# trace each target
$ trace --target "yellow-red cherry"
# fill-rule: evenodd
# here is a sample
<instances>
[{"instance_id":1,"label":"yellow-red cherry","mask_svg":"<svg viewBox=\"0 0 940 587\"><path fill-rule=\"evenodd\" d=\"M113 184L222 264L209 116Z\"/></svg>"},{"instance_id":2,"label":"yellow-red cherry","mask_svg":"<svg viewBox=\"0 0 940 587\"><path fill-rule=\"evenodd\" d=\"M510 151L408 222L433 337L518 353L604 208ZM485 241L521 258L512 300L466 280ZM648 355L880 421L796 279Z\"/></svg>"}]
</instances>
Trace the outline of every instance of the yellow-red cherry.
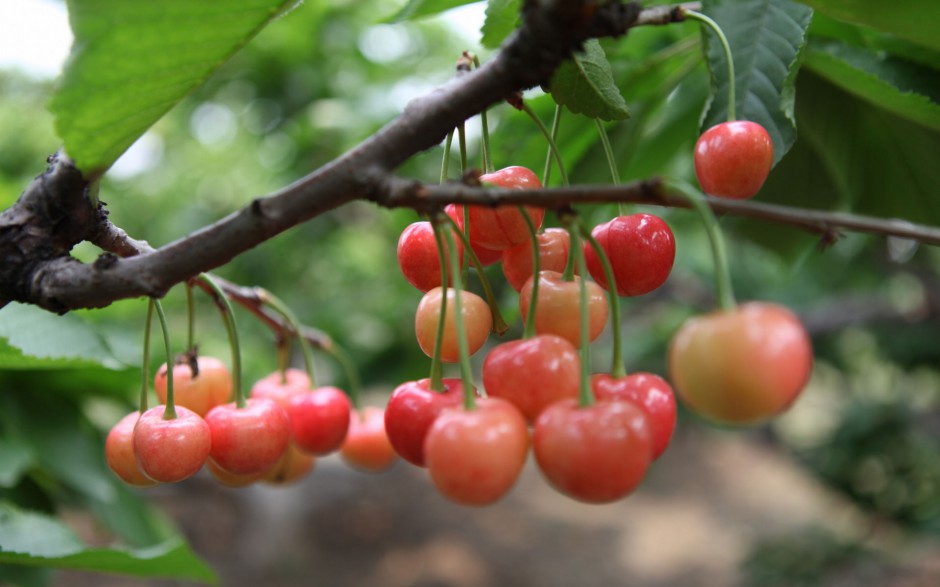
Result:
<instances>
[{"instance_id":1,"label":"yellow-red cherry","mask_svg":"<svg viewBox=\"0 0 940 587\"><path fill-rule=\"evenodd\" d=\"M252 387L249 395L253 398L265 398L273 400L286 410L291 397L310 390L311 380L305 371L293 368L288 368L284 372L276 371L257 381Z\"/></svg>"},{"instance_id":2,"label":"yellow-red cherry","mask_svg":"<svg viewBox=\"0 0 940 587\"><path fill-rule=\"evenodd\" d=\"M485 300L472 292L461 290L462 312L470 355L477 352L484 344L492 328L492 314ZM426 293L419 303L415 318L415 331L419 346L429 357L433 356L434 348L440 317L440 306L444 297L442 288L434 288ZM441 361L452 363L459 361L459 352L456 317L456 289L447 288L447 303L441 347Z\"/></svg>"},{"instance_id":3,"label":"yellow-red cherry","mask_svg":"<svg viewBox=\"0 0 940 587\"><path fill-rule=\"evenodd\" d=\"M566 266L570 247L570 236L567 230L556 228L549 228L537 235L540 264L540 269L563 272ZM531 238L502 252L502 268L507 281L516 291L520 291L526 282L533 274L533 256Z\"/></svg>"},{"instance_id":4,"label":"yellow-red cherry","mask_svg":"<svg viewBox=\"0 0 940 587\"><path fill-rule=\"evenodd\" d=\"M349 429L340 451L342 458L349 464L358 469L368 472L378 473L387 469L392 466L398 457L389 440L385 431L384 420L384 410L378 407L368 406L351 414Z\"/></svg>"},{"instance_id":5,"label":"yellow-red cherry","mask_svg":"<svg viewBox=\"0 0 940 587\"><path fill-rule=\"evenodd\" d=\"M213 407L229 402L232 391L232 382L229 370L221 360L213 357L199 356L196 360L197 369L195 374L188 360L175 363L173 369L174 391L174 405L185 407L204 417ZM165 404L167 392L167 367L164 363L158 370L154 382L154 388L159 401Z\"/></svg>"},{"instance_id":6,"label":"yellow-red cherry","mask_svg":"<svg viewBox=\"0 0 940 587\"><path fill-rule=\"evenodd\" d=\"M175 406L176 418L164 419L166 405L159 405L148 410L141 414L135 426L133 435L134 449L140 468L147 476L157 482L170 483L181 481L193 475L201 469L208 459L211 445L211 434L208 425L203 418L191 410L181 406Z\"/></svg>"},{"instance_id":7,"label":"yellow-red cherry","mask_svg":"<svg viewBox=\"0 0 940 587\"><path fill-rule=\"evenodd\" d=\"M237 475L247 475L263 472L270 468L280 459L287 447L290 437L287 415L282 407L273 400L264 398L249 398L243 408L233 402L213 408L205 418L211 433L211 459L222 468Z\"/></svg>"},{"instance_id":8,"label":"yellow-red cherry","mask_svg":"<svg viewBox=\"0 0 940 587\"><path fill-rule=\"evenodd\" d=\"M108 466L120 479L129 485L137 487L150 487L158 484L145 475L138 464L133 441L134 428L140 415L138 410L126 415L112 427L107 436L105 444L105 455Z\"/></svg>"},{"instance_id":9,"label":"yellow-red cherry","mask_svg":"<svg viewBox=\"0 0 940 587\"><path fill-rule=\"evenodd\" d=\"M540 272L537 306L535 320L535 331L540 334L554 334L567 340L580 349L580 277L575 275L572 281L564 281L562 273L551 271ZM603 289L593 281L587 281L589 339L593 341L600 335L606 324L609 314L609 309ZM523 320L527 319L530 305L533 278L530 278L520 292L520 308Z\"/></svg>"},{"instance_id":10,"label":"yellow-red cherry","mask_svg":"<svg viewBox=\"0 0 940 587\"><path fill-rule=\"evenodd\" d=\"M676 423L677 408L675 396L671 386L662 378L652 373L639 372L620 377L614 377L608 374L594 374L591 378L592 390L598 401L627 401L635 403L647 413L652 437L653 460L659 458L669 445Z\"/></svg>"},{"instance_id":11,"label":"yellow-red cherry","mask_svg":"<svg viewBox=\"0 0 940 587\"><path fill-rule=\"evenodd\" d=\"M502 206L492 207L469 205L470 230L468 236L475 251L477 246L488 249L502 251L529 239L529 232L524 218L516 206ZM542 185L537 176L529 169L518 166L511 166L480 177L481 182L509 189L540 189ZM525 205L526 210L536 229L540 227L544 217L544 209ZM455 206L454 213L461 218L463 214L461 206Z\"/></svg>"}]
</instances>

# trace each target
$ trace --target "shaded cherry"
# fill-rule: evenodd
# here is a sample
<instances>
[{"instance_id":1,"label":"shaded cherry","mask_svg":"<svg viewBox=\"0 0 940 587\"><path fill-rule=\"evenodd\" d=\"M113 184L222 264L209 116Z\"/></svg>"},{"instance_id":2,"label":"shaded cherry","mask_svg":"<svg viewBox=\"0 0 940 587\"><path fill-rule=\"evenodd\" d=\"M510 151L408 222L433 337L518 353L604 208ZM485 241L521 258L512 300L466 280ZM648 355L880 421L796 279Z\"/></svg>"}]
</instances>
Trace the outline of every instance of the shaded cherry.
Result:
<instances>
[{"instance_id":1,"label":"shaded cherry","mask_svg":"<svg viewBox=\"0 0 940 587\"><path fill-rule=\"evenodd\" d=\"M639 372L622 377L614 377L608 374L594 374L590 380L595 397L600 401L626 401L633 402L644 410L648 418L652 439L653 460L658 459L668 446L675 428L677 408L675 396L669 383L655 374Z\"/></svg>"},{"instance_id":2,"label":"shaded cherry","mask_svg":"<svg viewBox=\"0 0 940 587\"><path fill-rule=\"evenodd\" d=\"M178 361L173 368L174 392L174 405L185 407L203 417L214 407L228 402L232 393L232 382L229 370L221 360L213 357L199 356L196 360L198 374L194 374L187 360ZM165 363L158 369L154 382L154 389L160 402L166 404L167 380L167 367Z\"/></svg>"},{"instance_id":3,"label":"shaded cherry","mask_svg":"<svg viewBox=\"0 0 940 587\"><path fill-rule=\"evenodd\" d=\"M431 389L431 380L426 378L421 380L406 382L398 386L391 395L385 410L385 429L392 446L403 459L417 466L425 466L424 441L428 431L435 420L444 409L459 406L463 400L463 382L459 379L448 378L443 380L444 391L435 391Z\"/></svg>"},{"instance_id":4,"label":"shaded cherry","mask_svg":"<svg viewBox=\"0 0 940 587\"><path fill-rule=\"evenodd\" d=\"M549 228L540 233L537 237L541 270L563 272L566 266L570 247L570 237L568 231L560 228ZM526 282L533 274L533 259L531 238L502 252L502 268L507 281L516 291L520 291Z\"/></svg>"},{"instance_id":5,"label":"shaded cherry","mask_svg":"<svg viewBox=\"0 0 940 587\"><path fill-rule=\"evenodd\" d=\"M310 473L315 468L315 457L302 451L297 447L291 443L279 461L266 473L262 479L263 483L274 485L284 485L293 483L298 481Z\"/></svg>"},{"instance_id":6,"label":"shaded cherry","mask_svg":"<svg viewBox=\"0 0 940 587\"><path fill-rule=\"evenodd\" d=\"M502 252L497 250L485 248L475 243L471 239L471 247L480 262L484 267L492 265L501 260L502 256ZM459 229L464 232L463 225L464 219L461 207L459 210L455 204L450 204L445 207L444 211L449 217L455 221ZM462 256L462 246L458 244L458 251L461 251L461 262L463 261ZM458 236L456 240L462 240Z\"/></svg>"},{"instance_id":7,"label":"shaded cherry","mask_svg":"<svg viewBox=\"0 0 940 587\"><path fill-rule=\"evenodd\" d=\"M287 368L283 374L278 370L257 381L252 387L249 395L253 398L265 398L273 400L286 410L288 406L289 399L295 395L310 390L310 379L305 371L293 368Z\"/></svg>"},{"instance_id":8,"label":"shaded cherry","mask_svg":"<svg viewBox=\"0 0 940 587\"><path fill-rule=\"evenodd\" d=\"M158 484L145 475L138 464L133 441L134 428L140 415L138 410L126 415L112 427L107 436L105 444L105 455L108 466L120 479L129 485L137 487L150 487Z\"/></svg>"},{"instance_id":9,"label":"shaded cherry","mask_svg":"<svg viewBox=\"0 0 940 587\"><path fill-rule=\"evenodd\" d=\"M368 472L380 472L389 468L398 457L389 440L384 427L384 409L376 407L368 406L351 414L349 429L344 442L340 450L340 454L345 461L356 468Z\"/></svg>"}]
</instances>

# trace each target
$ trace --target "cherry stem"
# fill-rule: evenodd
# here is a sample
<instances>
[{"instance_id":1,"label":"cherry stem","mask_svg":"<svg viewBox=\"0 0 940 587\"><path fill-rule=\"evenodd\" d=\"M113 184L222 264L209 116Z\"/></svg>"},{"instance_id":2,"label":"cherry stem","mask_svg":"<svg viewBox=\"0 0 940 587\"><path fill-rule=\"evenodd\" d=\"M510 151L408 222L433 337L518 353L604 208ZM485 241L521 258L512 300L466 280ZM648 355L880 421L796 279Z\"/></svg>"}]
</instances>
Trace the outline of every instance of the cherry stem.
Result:
<instances>
[{"instance_id":1,"label":"cherry stem","mask_svg":"<svg viewBox=\"0 0 940 587\"><path fill-rule=\"evenodd\" d=\"M463 289L460 283L455 280L455 318L458 342L460 370L464 389L464 410L472 410L476 408L476 403L473 390L473 384L466 329L462 312L462 298ZM451 270L452 274L459 270L459 261L455 248L456 244L452 232L460 232L455 226L451 225L452 230L444 231L443 235L447 243Z\"/></svg>"},{"instance_id":2,"label":"cherry stem","mask_svg":"<svg viewBox=\"0 0 940 587\"><path fill-rule=\"evenodd\" d=\"M556 104L553 120L551 135L553 142L557 141L557 137L559 132L562 112L562 107ZM543 185L547 186L550 179L552 158L553 154L550 147L547 153L543 176Z\"/></svg>"},{"instance_id":3,"label":"cherry stem","mask_svg":"<svg viewBox=\"0 0 940 587\"><path fill-rule=\"evenodd\" d=\"M713 211L704 199L704 195L688 183L672 178L663 180L666 188L679 194L685 198L697 212L705 228L710 242L715 270L716 289L720 308L727 311L734 310L736 304L723 236Z\"/></svg>"},{"instance_id":4,"label":"cherry stem","mask_svg":"<svg viewBox=\"0 0 940 587\"><path fill-rule=\"evenodd\" d=\"M607 296L612 323L612 360L611 373L612 377L617 378L626 376L626 370L622 354L622 338L620 302L615 276L607 254L590 232L581 224L580 229L582 238L586 239L594 250L601 263L605 279L608 285L607 290Z\"/></svg>"},{"instance_id":5,"label":"cherry stem","mask_svg":"<svg viewBox=\"0 0 940 587\"><path fill-rule=\"evenodd\" d=\"M616 161L608 134L605 126L603 122L600 118L594 118L603 149L605 153L611 174L613 185L619 185L620 181L619 170L618 172ZM626 215L628 212L626 205L623 201L618 204L619 215Z\"/></svg>"},{"instance_id":6,"label":"cherry stem","mask_svg":"<svg viewBox=\"0 0 940 587\"><path fill-rule=\"evenodd\" d=\"M154 308L153 298L148 301L148 309L145 322L143 346L142 369L142 381L139 402L139 412L142 413L148 409L148 394L150 378L150 341ZM167 365L169 370L172 366L169 362Z\"/></svg>"},{"instance_id":7,"label":"cherry stem","mask_svg":"<svg viewBox=\"0 0 940 587\"><path fill-rule=\"evenodd\" d=\"M444 392L445 388L443 382L443 370L441 357L447 305L447 294L450 280L448 267L449 257L446 253L440 226L443 213L439 212L431 216L431 223L437 249L441 270L442 298L438 325L436 333L430 373L430 390Z\"/></svg>"},{"instance_id":8,"label":"cherry stem","mask_svg":"<svg viewBox=\"0 0 940 587\"><path fill-rule=\"evenodd\" d=\"M187 311L187 351L191 352L195 351L195 321L194 298L193 287L191 283L187 282L186 285Z\"/></svg>"},{"instance_id":9,"label":"cherry stem","mask_svg":"<svg viewBox=\"0 0 940 587\"><path fill-rule=\"evenodd\" d=\"M535 336L535 318L537 307L541 265L539 246L535 225L524 206L517 207L525 221L532 245L533 251L533 274L530 303L527 317L525 322L523 338L529 339Z\"/></svg>"},{"instance_id":10,"label":"cherry stem","mask_svg":"<svg viewBox=\"0 0 940 587\"><path fill-rule=\"evenodd\" d=\"M308 341L302 335L301 324L289 306L269 291L258 287L257 292L258 297L262 304L266 305L280 314L284 319L291 331L292 336L297 338L301 348L305 369L309 378L311 389L318 388L315 370L315 366L312 349Z\"/></svg>"},{"instance_id":11,"label":"cherry stem","mask_svg":"<svg viewBox=\"0 0 940 587\"><path fill-rule=\"evenodd\" d=\"M701 22L710 28L717 36L721 44L725 54L728 68L729 88L727 120L732 121L736 120L735 103L736 98L735 73L732 52L728 41L720 26L711 18L701 13L691 10L685 9L684 13L687 18Z\"/></svg>"},{"instance_id":12,"label":"cherry stem","mask_svg":"<svg viewBox=\"0 0 940 587\"><path fill-rule=\"evenodd\" d=\"M440 183L445 183L449 174L449 167L451 150L454 134L453 129L448 135L444 147L444 154L442 159Z\"/></svg>"},{"instance_id":13,"label":"cherry stem","mask_svg":"<svg viewBox=\"0 0 940 587\"><path fill-rule=\"evenodd\" d=\"M549 146L550 153L554 159L558 167L563 186L569 186L568 177L563 162L552 134L537 115L528 104L523 103L523 110L535 123L545 138ZM560 119L560 114L556 111L556 119ZM548 178L546 173L546 184Z\"/></svg>"},{"instance_id":14,"label":"cherry stem","mask_svg":"<svg viewBox=\"0 0 940 587\"><path fill-rule=\"evenodd\" d=\"M491 147L489 130L487 113L489 109L484 109L480 112L482 132L482 156L483 168L487 173L491 173L495 171ZM479 57L475 54L470 54L475 68L479 69L481 65Z\"/></svg>"},{"instance_id":15,"label":"cherry stem","mask_svg":"<svg viewBox=\"0 0 940 587\"><path fill-rule=\"evenodd\" d=\"M340 365L343 370L347 380L349 390L347 394L354 408L358 411L361 407L361 382L354 362L348 353L341 347L335 343L329 347L325 349Z\"/></svg>"},{"instance_id":16,"label":"cherry stem","mask_svg":"<svg viewBox=\"0 0 940 587\"><path fill-rule=\"evenodd\" d=\"M277 358L277 367L280 374L280 385L287 385L287 370L290 364L290 354L293 337L278 335L276 340Z\"/></svg>"},{"instance_id":17,"label":"cherry stem","mask_svg":"<svg viewBox=\"0 0 940 587\"><path fill-rule=\"evenodd\" d=\"M493 318L493 326L492 331L500 336L506 332L509 328L508 324L502 316L494 293L490 282L485 273L484 268L478 257L472 248L469 238L465 232L460 230L459 227L452 218L446 215L446 221L461 240L465 254L465 258L468 258L479 276L484 293Z\"/></svg>"},{"instance_id":18,"label":"cherry stem","mask_svg":"<svg viewBox=\"0 0 940 587\"><path fill-rule=\"evenodd\" d=\"M218 283L207 273L203 273L198 276L212 291L214 300L225 325L232 353L233 391L234 401L238 409L243 408L247 406L242 386L241 354L238 334L232 305Z\"/></svg>"},{"instance_id":19,"label":"cherry stem","mask_svg":"<svg viewBox=\"0 0 940 587\"><path fill-rule=\"evenodd\" d=\"M151 302L157 314L163 334L166 357L167 373L167 392L163 419L168 420L177 419L177 414L175 408L174 385L173 376L174 368L174 363L170 340L169 331L166 316L162 306L159 300L155 298L151 298Z\"/></svg>"},{"instance_id":20,"label":"cherry stem","mask_svg":"<svg viewBox=\"0 0 940 587\"><path fill-rule=\"evenodd\" d=\"M581 244L578 223L576 217L569 217L563 220L570 236L570 248L571 254L576 260L579 269L582 276L579 281L579 313L581 369L578 402L580 407L587 407L595 404L590 384L590 351L589 314L587 288L585 275L587 274L585 258Z\"/></svg>"},{"instance_id":21,"label":"cherry stem","mask_svg":"<svg viewBox=\"0 0 940 587\"><path fill-rule=\"evenodd\" d=\"M461 174L462 176L466 174L468 165L467 149L465 127L465 123L461 123L458 127L458 138L461 160Z\"/></svg>"}]
</instances>

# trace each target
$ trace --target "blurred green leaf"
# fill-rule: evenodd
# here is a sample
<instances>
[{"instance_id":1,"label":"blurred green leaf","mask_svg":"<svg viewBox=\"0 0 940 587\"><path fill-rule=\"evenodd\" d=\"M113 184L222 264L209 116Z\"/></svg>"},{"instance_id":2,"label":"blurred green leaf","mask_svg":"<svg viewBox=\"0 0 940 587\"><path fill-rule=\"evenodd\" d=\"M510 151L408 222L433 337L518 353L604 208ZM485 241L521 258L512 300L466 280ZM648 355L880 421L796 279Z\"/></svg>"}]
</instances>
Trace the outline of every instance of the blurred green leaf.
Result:
<instances>
[{"instance_id":1,"label":"blurred green leaf","mask_svg":"<svg viewBox=\"0 0 940 587\"><path fill-rule=\"evenodd\" d=\"M484 47L492 49L498 48L505 38L519 25L522 0L489 0L485 13L485 20L481 30L481 43Z\"/></svg>"},{"instance_id":2,"label":"blurred green leaf","mask_svg":"<svg viewBox=\"0 0 940 587\"><path fill-rule=\"evenodd\" d=\"M799 0L813 8L834 18L872 27L879 30L890 32L908 40L936 49L940 49L940 3L928 0L894 0L890 3L879 0Z\"/></svg>"},{"instance_id":3,"label":"blurred green leaf","mask_svg":"<svg viewBox=\"0 0 940 587\"><path fill-rule=\"evenodd\" d=\"M436 15L449 9L478 2L481 0L408 0L408 3L396 13L390 17L386 18L383 22L394 23Z\"/></svg>"},{"instance_id":4,"label":"blurred green leaf","mask_svg":"<svg viewBox=\"0 0 940 587\"><path fill-rule=\"evenodd\" d=\"M40 514L25 511L6 504L0 504L0 562L142 576L164 577L193 580L213 584L218 583L215 574L191 552L187 545L179 539L172 539L158 545L141 549L87 548L72 531L54 519Z\"/></svg>"},{"instance_id":5,"label":"blurred green leaf","mask_svg":"<svg viewBox=\"0 0 940 587\"><path fill-rule=\"evenodd\" d=\"M55 125L68 153L89 178L102 173L152 125L187 94L201 84L239 49L282 12L295 4L297 0L217 0L208 3L185 0L153 0L143 3L130 3L123 0L68 0L69 14L75 40L70 57L50 106L55 116Z\"/></svg>"},{"instance_id":6,"label":"blurred green leaf","mask_svg":"<svg viewBox=\"0 0 940 587\"><path fill-rule=\"evenodd\" d=\"M597 40L591 40L584 44L584 51L563 63L554 74L549 89L556 103L567 107L571 112L591 118L600 118L604 120L623 120L629 117L629 109L614 80L610 64L603 49Z\"/></svg>"},{"instance_id":7,"label":"blurred green leaf","mask_svg":"<svg viewBox=\"0 0 940 587\"><path fill-rule=\"evenodd\" d=\"M117 360L105 342L92 327L75 314L57 316L34 306L12 303L0 310L0 369L37 369L69 368L98 365L113 369L118 369L126 367Z\"/></svg>"},{"instance_id":8,"label":"blurred green leaf","mask_svg":"<svg viewBox=\"0 0 940 587\"><path fill-rule=\"evenodd\" d=\"M703 4L703 11L718 23L727 37L733 55L735 70L736 118L756 121L765 127L774 142L774 164L780 161L796 140L796 127L793 114L795 76L799 68L799 54L806 41L806 33L813 11L790 0L706 0ZM712 98L702 121L702 131L727 120L729 91L727 61L722 46L712 31L705 32L706 49L713 86Z\"/></svg>"},{"instance_id":9,"label":"blurred green leaf","mask_svg":"<svg viewBox=\"0 0 940 587\"><path fill-rule=\"evenodd\" d=\"M0 463L2 463L2 467L0 467L0 487L11 488L15 486L18 482L25 470L31 466L34 460L32 452L28 445L17 439L6 438L0 437Z\"/></svg>"}]
</instances>

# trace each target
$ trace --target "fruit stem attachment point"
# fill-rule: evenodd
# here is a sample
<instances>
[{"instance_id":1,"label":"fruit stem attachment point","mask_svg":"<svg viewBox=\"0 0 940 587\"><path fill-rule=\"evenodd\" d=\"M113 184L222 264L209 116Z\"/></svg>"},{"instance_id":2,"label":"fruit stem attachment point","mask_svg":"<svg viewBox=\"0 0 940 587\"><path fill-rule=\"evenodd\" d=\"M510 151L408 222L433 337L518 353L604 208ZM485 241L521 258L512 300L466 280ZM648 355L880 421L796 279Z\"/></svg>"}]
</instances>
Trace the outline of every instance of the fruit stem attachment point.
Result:
<instances>
[{"instance_id":1,"label":"fruit stem attachment point","mask_svg":"<svg viewBox=\"0 0 940 587\"><path fill-rule=\"evenodd\" d=\"M461 298L463 291L461 284L455 280L455 318L458 342L460 371L464 389L464 410L476 410L476 405L469 354L469 348L462 309L462 302ZM445 231L443 235L446 240L450 265L452 274L459 271L459 262L455 247L456 245L453 235L454 232L461 232L451 223L451 230Z\"/></svg>"},{"instance_id":2,"label":"fruit stem attachment point","mask_svg":"<svg viewBox=\"0 0 940 587\"><path fill-rule=\"evenodd\" d=\"M701 13L691 10L685 9L684 13L687 18L701 22L712 30L718 38L724 51L726 58L728 70L728 79L729 91L727 111L727 120L732 121L736 120L736 107L735 102L736 98L735 73L732 52L728 41L720 26L711 18Z\"/></svg>"},{"instance_id":3,"label":"fruit stem attachment point","mask_svg":"<svg viewBox=\"0 0 940 587\"><path fill-rule=\"evenodd\" d=\"M234 402L237 408L243 408L247 406L242 386L241 357L239 339L235 322L233 307L224 292L215 280L207 273L201 273L198 278L208 285L212 291L214 300L219 310L226 328L232 352L233 389Z\"/></svg>"},{"instance_id":4,"label":"fruit stem attachment point","mask_svg":"<svg viewBox=\"0 0 940 587\"><path fill-rule=\"evenodd\" d=\"M707 203L703 194L687 183L673 178L668 178L663 181L666 189L675 192L687 199L698 214L705 228L710 242L715 270L716 289L720 308L727 311L731 311L736 307L736 303L732 285L724 240L713 211Z\"/></svg>"},{"instance_id":5,"label":"fruit stem attachment point","mask_svg":"<svg viewBox=\"0 0 940 587\"><path fill-rule=\"evenodd\" d=\"M282 315L292 331L292 335L297 339L300 345L305 369L309 378L311 389L318 387L315 371L315 365L312 350L309 342L303 337L301 325L298 319L289 306L268 290L261 288L257 288L257 295L261 302Z\"/></svg>"},{"instance_id":6,"label":"fruit stem attachment point","mask_svg":"<svg viewBox=\"0 0 940 587\"><path fill-rule=\"evenodd\" d=\"M442 213L439 211L431 216L431 224L437 249L441 271L442 296L438 326L436 333L430 373L430 389L437 392L445 392L443 381L443 372L441 356L447 306L447 294L450 282L449 275L449 256L445 251L443 238L441 234Z\"/></svg>"},{"instance_id":7,"label":"fruit stem attachment point","mask_svg":"<svg viewBox=\"0 0 940 587\"><path fill-rule=\"evenodd\" d=\"M527 103L523 103L523 110L535 123L545 138L549 146L550 153L558 166L563 186L568 187L569 183L567 174L560 154L557 148L553 135ZM560 118L560 111L556 111L556 123ZM547 186L548 173L546 173L546 181L542 184ZM547 165L546 169L551 167Z\"/></svg>"},{"instance_id":8,"label":"fruit stem attachment point","mask_svg":"<svg viewBox=\"0 0 940 587\"><path fill-rule=\"evenodd\" d=\"M579 223L575 215L566 215L562 220L570 236L570 246L571 256L575 258L577 265L582 276L579 281L579 313L581 369L579 385L579 395L578 402L580 407L588 407L594 404L594 399L590 383L590 342L588 297L586 283L587 268L579 234Z\"/></svg>"},{"instance_id":9,"label":"fruit stem attachment point","mask_svg":"<svg viewBox=\"0 0 940 587\"><path fill-rule=\"evenodd\" d=\"M174 363L166 317L162 305L159 300L155 298L151 298L151 302L157 314L163 334L166 357L167 373L167 389L165 407L163 419L168 420L177 419L177 414L175 408L174 383L173 379Z\"/></svg>"},{"instance_id":10,"label":"fruit stem attachment point","mask_svg":"<svg viewBox=\"0 0 940 587\"><path fill-rule=\"evenodd\" d=\"M614 273L608 257L603 249L590 232L583 225L579 225L582 238L588 241L598 257L601 263L605 279L608 285L607 290L607 296L612 323L612 356L611 377L618 378L626 376L626 370L622 354L622 332L620 314L620 301Z\"/></svg>"},{"instance_id":11,"label":"fruit stem attachment point","mask_svg":"<svg viewBox=\"0 0 940 587\"><path fill-rule=\"evenodd\" d=\"M150 342L152 321L154 310L154 302L152 298L148 302L148 309L145 322L143 346L142 369L142 379L141 390L139 400L139 412L142 413L148 409L148 394L150 378ZM171 364L167 362L168 370L170 370Z\"/></svg>"},{"instance_id":12,"label":"fruit stem attachment point","mask_svg":"<svg viewBox=\"0 0 940 587\"><path fill-rule=\"evenodd\" d=\"M529 310L525 323L523 338L529 339L535 336L535 315L536 315L541 265L539 246L535 225L524 206L519 206L518 208L525 222L531 240L533 255L533 278Z\"/></svg>"}]
</instances>

